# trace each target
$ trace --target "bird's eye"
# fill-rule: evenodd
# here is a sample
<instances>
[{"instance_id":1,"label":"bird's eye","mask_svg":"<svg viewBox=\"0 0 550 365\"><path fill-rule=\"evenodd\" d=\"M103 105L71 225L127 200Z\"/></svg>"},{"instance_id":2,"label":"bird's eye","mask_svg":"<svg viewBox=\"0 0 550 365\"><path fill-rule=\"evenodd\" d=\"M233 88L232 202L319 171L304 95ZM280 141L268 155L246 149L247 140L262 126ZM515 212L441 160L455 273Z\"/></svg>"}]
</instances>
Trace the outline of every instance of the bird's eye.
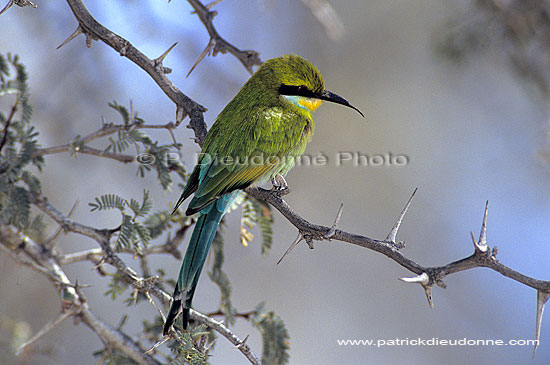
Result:
<instances>
[{"instance_id":1,"label":"bird's eye","mask_svg":"<svg viewBox=\"0 0 550 365\"><path fill-rule=\"evenodd\" d=\"M279 92L283 95L292 95L305 96L309 96L310 92L307 86L303 85L284 85L284 84L279 87Z\"/></svg>"}]
</instances>

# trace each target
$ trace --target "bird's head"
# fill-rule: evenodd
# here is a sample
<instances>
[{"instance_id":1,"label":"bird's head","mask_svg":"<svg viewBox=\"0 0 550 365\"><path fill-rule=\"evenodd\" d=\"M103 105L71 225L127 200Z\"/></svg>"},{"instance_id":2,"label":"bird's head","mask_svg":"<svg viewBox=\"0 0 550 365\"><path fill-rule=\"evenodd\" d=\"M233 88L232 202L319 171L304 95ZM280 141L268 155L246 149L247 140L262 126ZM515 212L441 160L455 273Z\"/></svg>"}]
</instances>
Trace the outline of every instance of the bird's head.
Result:
<instances>
[{"instance_id":1,"label":"bird's head","mask_svg":"<svg viewBox=\"0 0 550 365\"><path fill-rule=\"evenodd\" d=\"M307 60L297 55L293 54L268 60L259 68L254 77L272 92L276 93L278 97L310 112L314 111L321 105L323 101L328 101L336 103L352 108L358 112L363 116L363 113L343 98L325 89L324 82L321 74L317 68Z\"/></svg>"}]
</instances>

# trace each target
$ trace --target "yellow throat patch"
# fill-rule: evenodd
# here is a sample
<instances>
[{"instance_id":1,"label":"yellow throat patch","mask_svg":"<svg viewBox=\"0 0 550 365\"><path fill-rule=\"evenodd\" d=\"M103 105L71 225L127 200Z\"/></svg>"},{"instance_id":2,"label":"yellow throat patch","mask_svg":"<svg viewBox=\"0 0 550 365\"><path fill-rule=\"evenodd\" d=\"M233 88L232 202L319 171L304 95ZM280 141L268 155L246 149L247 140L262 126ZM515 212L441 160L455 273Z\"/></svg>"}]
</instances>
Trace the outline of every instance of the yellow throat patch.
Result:
<instances>
[{"instance_id":1,"label":"yellow throat patch","mask_svg":"<svg viewBox=\"0 0 550 365\"><path fill-rule=\"evenodd\" d=\"M323 101L318 99L302 97L300 97L298 101L299 104L304 107L313 112L321 105Z\"/></svg>"}]
</instances>

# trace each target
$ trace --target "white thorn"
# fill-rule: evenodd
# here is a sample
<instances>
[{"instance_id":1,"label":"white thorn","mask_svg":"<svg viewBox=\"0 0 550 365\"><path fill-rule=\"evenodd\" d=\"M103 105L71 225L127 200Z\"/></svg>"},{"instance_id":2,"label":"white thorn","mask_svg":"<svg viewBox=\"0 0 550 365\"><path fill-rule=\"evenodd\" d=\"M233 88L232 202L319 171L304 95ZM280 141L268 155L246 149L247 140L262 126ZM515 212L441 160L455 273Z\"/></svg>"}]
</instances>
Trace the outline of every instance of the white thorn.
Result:
<instances>
[{"instance_id":1,"label":"white thorn","mask_svg":"<svg viewBox=\"0 0 550 365\"><path fill-rule=\"evenodd\" d=\"M329 230L324 236L324 238L330 240L334 235L338 226L339 222L340 221L344 205L342 202L339 208L335 219L333 224Z\"/></svg>"},{"instance_id":2,"label":"white thorn","mask_svg":"<svg viewBox=\"0 0 550 365\"><path fill-rule=\"evenodd\" d=\"M474 245L475 251L478 252L484 253L487 252L488 248L487 246L479 245L474 236L473 232L469 232L471 233L471 238Z\"/></svg>"},{"instance_id":3,"label":"white thorn","mask_svg":"<svg viewBox=\"0 0 550 365\"><path fill-rule=\"evenodd\" d=\"M489 202L487 199L486 203L483 220L479 238L476 244L476 248L478 248L481 252L485 252L488 250L486 236L487 217L488 211L488 206Z\"/></svg>"},{"instance_id":4,"label":"white thorn","mask_svg":"<svg viewBox=\"0 0 550 365\"><path fill-rule=\"evenodd\" d=\"M216 5L222 2L224 0L215 0L210 3L205 5L206 8L210 10L211 9Z\"/></svg>"},{"instance_id":5,"label":"white thorn","mask_svg":"<svg viewBox=\"0 0 550 365\"><path fill-rule=\"evenodd\" d=\"M429 282L429 277L424 271L423 273L415 277L409 278L407 277L399 278L399 280L409 283L418 283L424 285L428 284Z\"/></svg>"},{"instance_id":6,"label":"white thorn","mask_svg":"<svg viewBox=\"0 0 550 365\"><path fill-rule=\"evenodd\" d=\"M283 260L286 255L290 253L304 237L303 236L299 231L297 238L296 239L289 247L280 259L278 260L277 265Z\"/></svg>"},{"instance_id":7,"label":"white thorn","mask_svg":"<svg viewBox=\"0 0 550 365\"><path fill-rule=\"evenodd\" d=\"M550 298L550 292L545 292L538 290L537 293L537 305L536 328L536 340L533 351L533 359L535 356L535 354L538 347L540 336L540 332L544 308L546 304Z\"/></svg>"},{"instance_id":8,"label":"white thorn","mask_svg":"<svg viewBox=\"0 0 550 365\"><path fill-rule=\"evenodd\" d=\"M415 277L409 278L404 277L399 279L401 280L408 283L417 283L421 285L424 291L429 304L430 308L434 307L432 296L432 287L429 283L429 277L427 273L423 271L423 273Z\"/></svg>"},{"instance_id":9,"label":"white thorn","mask_svg":"<svg viewBox=\"0 0 550 365\"><path fill-rule=\"evenodd\" d=\"M416 193L418 189L416 187L412 194L397 220L393 227L392 228L385 241L388 242L396 244L395 243L396 237L400 226L408 209L409 208Z\"/></svg>"}]
</instances>

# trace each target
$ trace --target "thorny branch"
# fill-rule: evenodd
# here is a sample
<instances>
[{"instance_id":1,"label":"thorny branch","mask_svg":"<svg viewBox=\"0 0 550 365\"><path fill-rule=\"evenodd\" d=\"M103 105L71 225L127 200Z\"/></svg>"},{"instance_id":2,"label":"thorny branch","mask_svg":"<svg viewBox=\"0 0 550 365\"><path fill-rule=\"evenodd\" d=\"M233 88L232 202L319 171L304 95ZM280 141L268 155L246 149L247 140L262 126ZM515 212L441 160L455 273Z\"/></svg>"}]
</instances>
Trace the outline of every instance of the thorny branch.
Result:
<instances>
[{"instance_id":1,"label":"thorny branch","mask_svg":"<svg viewBox=\"0 0 550 365\"><path fill-rule=\"evenodd\" d=\"M159 86L164 93L176 104L176 125L180 124L186 116L190 117L189 127L193 129L198 139L202 141L207 133L204 127L203 113L207 109L191 99L180 91L166 76L171 70L162 66L162 62L166 53L155 59L150 59L137 49L127 40L119 36L96 21L85 6L81 0L67 0L68 3L78 23L77 30L68 38L71 39L75 37L79 34L85 34L88 47L92 44L93 40L100 40L114 49L122 56L126 57L147 72Z\"/></svg>"},{"instance_id":2,"label":"thorny branch","mask_svg":"<svg viewBox=\"0 0 550 365\"><path fill-rule=\"evenodd\" d=\"M148 296L150 292L168 306L171 297L159 288L151 278L141 278L116 255L111 248L109 242L114 230L100 229L93 228L68 219L42 196L30 194L31 202L57 222L65 232L73 232L87 236L97 241L101 248L68 255L55 256L57 251L48 250L49 255L37 257L26 252L32 261L20 260L17 254L21 249L16 247L9 251L14 259L50 277L50 268L43 266L42 258L54 262L54 273L61 275L63 281L50 279L61 283L71 290L71 305L78 305L78 316L107 343L125 353L138 363L157 363L145 350L118 329L111 329L89 309L84 297L75 291L57 262L64 264L85 260L93 262L99 271L104 262L116 268L135 289L143 292ZM131 128L165 128L171 132L186 116L190 117L189 128L193 129L197 143L202 143L206 134L206 125L202 116L206 109L182 93L165 75L172 71L162 65L163 60L173 48L175 44L156 59L149 59L129 42L95 21L81 0L66 0L78 22L77 28L69 38L61 44L59 48L81 34L85 34L87 47L91 47L93 40L100 40L136 64L148 73L165 93L176 105L176 124L170 123L163 126L143 125L133 123L129 125L105 125L98 131L78 140L78 144L73 143L35 150L33 157L69 151L90 154L114 159L125 163L135 161L133 156L105 152L85 145L95 139ZM262 63L255 51L241 51L221 38L211 23L215 12L211 12L196 0L192 3L216 45L214 55L218 52L229 52L238 57L250 72L253 65ZM221 323L191 309L191 317L212 328L225 337L253 364L259 364L260 360L246 344ZM169 253L177 257L181 256L176 246L183 238L184 230L179 230L173 240L167 241L165 245L148 248L144 254L155 253ZM6 240L0 240L3 251L8 251L11 247L4 247ZM19 1L10 1L4 10L15 4L21 5ZM177 335L173 338L184 344ZM142 259L142 265L146 266L146 261ZM34 244L43 251L44 247Z\"/></svg>"},{"instance_id":3,"label":"thorny branch","mask_svg":"<svg viewBox=\"0 0 550 365\"><path fill-rule=\"evenodd\" d=\"M34 262L36 271L46 276L49 281L58 289L62 302L62 308L69 308L73 316L81 321L89 327L107 342L111 344L134 360L137 364L160 364L150 356L144 354L145 350L131 338L119 330L115 330L98 317L89 307L85 298L79 290L77 285L72 284L63 270L56 261L56 256L50 251L46 253L41 246L29 238L15 232L8 227L0 226L0 244L13 253L12 257L18 262L21 262L21 254L23 253ZM43 329L42 334L48 331Z\"/></svg>"},{"instance_id":4,"label":"thorny branch","mask_svg":"<svg viewBox=\"0 0 550 365\"><path fill-rule=\"evenodd\" d=\"M423 266L404 256L398 251L405 245L401 242L397 244L394 240L399 226L404 217L403 212L387 237L393 240L386 239L382 241L332 228L311 223L300 216L281 198L281 194L276 190L267 190L260 188L248 188L246 192L256 198L268 202L273 206L292 224L300 231L299 237L306 236L313 240L321 241L327 239L326 235L333 232L330 239L349 243L381 253L418 276L413 278L402 278L404 282L418 283L422 286L425 292L430 306L433 307L431 291L434 284L446 289L446 284L442 281L447 275L479 267L485 267L493 270L505 276L537 290L538 295L550 296L550 282L533 278L516 271L499 262L496 257L497 251L496 247L491 251L487 245L486 239L487 235L487 223L488 201L484 215L479 240L473 239L474 247L474 253L467 257L442 266L431 267ZM540 334L540 323L545 302L539 301L539 305L542 309L537 309L537 323L536 338L538 341ZM411 203L410 199L404 211L404 213Z\"/></svg>"},{"instance_id":5,"label":"thorny branch","mask_svg":"<svg viewBox=\"0 0 550 365\"><path fill-rule=\"evenodd\" d=\"M61 302L67 301L67 292L69 296L69 307L76 306L74 315L79 318L110 345L120 350L140 364L158 364L155 359L146 354L147 350L119 330L111 328L92 312L88 306L84 297L69 280L60 265L81 261L88 260L97 265L109 264L114 267L135 290L142 292L146 295L152 294L166 306L170 304L170 295L159 288L157 284L158 277L141 277L122 260L112 249L109 242L110 238L114 231L107 229L99 229L78 223L66 217L50 203L44 196L29 193L31 202L50 217L67 232L77 233L92 238L100 244L101 249L93 249L71 254L64 255L53 250L45 252L43 247L26 237L15 233L7 227L0 226L0 243L3 251L9 251L11 256L18 262L30 267L48 277L60 289ZM245 343L223 324L201 313L191 310L191 318L215 330L230 341L253 364L260 364L259 359ZM164 246L153 246L148 248L150 253L161 253L165 247L165 253L173 253L168 241ZM22 251L33 261L23 260L20 256ZM172 337L184 345L183 340L175 334Z\"/></svg>"},{"instance_id":6,"label":"thorny branch","mask_svg":"<svg viewBox=\"0 0 550 365\"><path fill-rule=\"evenodd\" d=\"M20 7L30 6L34 8L37 8L37 5L28 0L9 0L2 10L0 10L0 15L2 14L14 5L16 5Z\"/></svg>"},{"instance_id":7,"label":"thorny branch","mask_svg":"<svg viewBox=\"0 0 550 365\"><path fill-rule=\"evenodd\" d=\"M175 127L175 123L168 123L164 125L150 125L144 124L133 123L126 125L104 124L99 130L88 135L73 142L58 146L44 148L40 148L34 151L33 158L46 155L71 151L73 153L78 154L78 153L94 155L95 156L113 159L125 163L130 163L136 161L136 156L124 154L108 152L88 146L87 144L99 138L116 133L120 131L129 131L133 129L166 129L171 132Z\"/></svg>"},{"instance_id":8,"label":"thorny branch","mask_svg":"<svg viewBox=\"0 0 550 365\"><path fill-rule=\"evenodd\" d=\"M213 25L213 18L217 15L217 11L212 11L198 0L188 0L189 4L194 8L195 12L207 30L210 36L210 40L208 44L188 73L188 76L207 54L212 54L212 56L216 56L218 52L223 54L228 52L235 56L252 75L253 71L253 66L262 64L258 52L250 50L241 51L221 37Z\"/></svg>"},{"instance_id":9,"label":"thorny branch","mask_svg":"<svg viewBox=\"0 0 550 365\"><path fill-rule=\"evenodd\" d=\"M349 243L381 253L418 276L411 278L402 278L404 282L419 283L425 291L429 304L433 305L431 291L434 284L445 288L444 278L451 274L479 267L489 268L505 276L537 290L538 296L536 331L536 338L539 338L543 308L550 297L550 281L539 280L520 273L499 262L496 257L496 246L491 251L487 244L487 208L484 215L479 239L474 241L474 254L442 266L431 267L420 265L399 252L403 245L395 242L398 227L404 216L403 212L386 240L378 240L364 236L346 232L336 228L338 218L332 227L314 224L301 217L285 202L280 191L257 188L247 188L247 193L274 206L286 219L298 229L300 235L312 248L312 242L330 239ZM189 128L193 129L196 143L202 146L207 130L203 117L205 108L182 93L165 75L171 71L161 65L167 51L157 59L149 59L126 40L104 27L95 20L80 0L67 0L78 22L78 27L68 41L80 34L86 35L87 45L91 46L93 40L101 40L147 72L165 93L176 105L176 125L180 124L186 115L190 117ZM0 226L1 245L13 252L12 257L21 262L19 254L22 250L33 262L21 261L46 276L57 288L65 288L73 299L72 305L79 307L76 315L98 334L139 363L156 363L138 344L118 330L112 329L98 318L89 308L84 298L75 285L71 284L54 257L44 255L39 246L26 237L22 238ZM141 278L118 257L109 246L110 230L99 230L70 220L64 216L43 197L36 196L30 201L50 216L66 231L82 234L95 240L102 246L100 251L93 250L59 257L61 264L88 259L95 263L102 254L105 262L113 266L126 277L133 287L146 293L151 293L165 304L169 304L169 295L160 289L151 278ZM256 52L239 50L221 38L211 22L216 13L196 0L188 0L205 26L211 38L205 53L230 52L249 70L260 62ZM193 318L213 328L227 338L254 364L260 361L233 333L220 323L195 311L190 311ZM61 152L69 146L60 146L55 150L41 149L41 154Z\"/></svg>"}]
</instances>

